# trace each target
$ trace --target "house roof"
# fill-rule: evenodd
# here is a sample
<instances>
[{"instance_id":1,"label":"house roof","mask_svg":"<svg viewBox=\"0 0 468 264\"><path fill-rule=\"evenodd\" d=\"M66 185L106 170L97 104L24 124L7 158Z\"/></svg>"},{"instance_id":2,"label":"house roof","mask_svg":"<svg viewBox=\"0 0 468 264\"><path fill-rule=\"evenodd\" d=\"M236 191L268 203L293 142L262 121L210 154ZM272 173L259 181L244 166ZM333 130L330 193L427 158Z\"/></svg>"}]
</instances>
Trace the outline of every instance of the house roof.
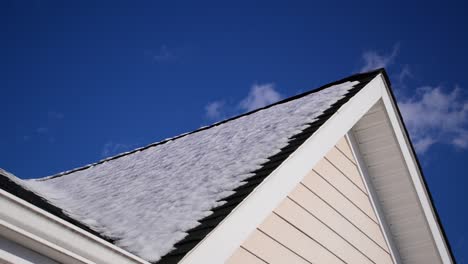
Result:
<instances>
[{"instance_id":1,"label":"house roof","mask_svg":"<svg viewBox=\"0 0 468 264\"><path fill-rule=\"evenodd\" d=\"M371 80L383 71L379 70L349 77L314 90L192 132L109 158L87 166L45 178L25 181L3 172L0 181L1 188L57 216L99 236L149 261L160 263L176 263L211 231L273 171L343 105Z\"/></svg>"}]
</instances>

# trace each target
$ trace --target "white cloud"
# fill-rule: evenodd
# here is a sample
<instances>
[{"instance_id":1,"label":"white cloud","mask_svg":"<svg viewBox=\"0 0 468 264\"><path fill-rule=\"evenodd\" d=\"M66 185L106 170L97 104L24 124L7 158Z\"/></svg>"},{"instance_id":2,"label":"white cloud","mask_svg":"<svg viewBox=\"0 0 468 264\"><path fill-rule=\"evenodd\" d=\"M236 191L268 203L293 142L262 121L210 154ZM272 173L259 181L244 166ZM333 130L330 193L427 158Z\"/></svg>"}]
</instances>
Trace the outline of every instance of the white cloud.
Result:
<instances>
[{"instance_id":1,"label":"white cloud","mask_svg":"<svg viewBox=\"0 0 468 264\"><path fill-rule=\"evenodd\" d=\"M462 149L467 149L468 147L468 134L465 129L465 132L461 134L457 137L452 140L453 145L454 145Z\"/></svg>"},{"instance_id":2,"label":"white cloud","mask_svg":"<svg viewBox=\"0 0 468 264\"><path fill-rule=\"evenodd\" d=\"M173 60L175 57L173 53L169 51L169 50L166 45L162 45L157 54L153 56L153 59L157 62L165 62Z\"/></svg>"},{"instance_id":3,"label":"white cloud","mask_svg":"<svg viewBox=\"0 0 468 264\"><path fill-rule=\"evenodd\" d=\"M224 116L223 109L225 105L226 104L222 101L214 101L205 106L205 113L206 117L212 120L218 120L222 118Z\"/></svg>"},{"instance_id":4,"label":"white cloud","mask_svg":"<svg viewBox=\"0 0 468 264\"><path fill-rule=\"evenodd\" d=\"M418 153L425 153L429 148L431 146L436 142L435 139L430 136L426 136L428 137L420 138L415 138L414 143L414 147Z\"/></svg>"},{"instance_id":5,"label":"white cloud","mask_svg":"<svg viewBox=\"0 0 468 264\"><path fill-rule=\"evenodd\" d=\"M408 129L415 148L421 154L429 150L432 145L437 144L447 144L455 147L459 149L468 149L468 102L462 94L460 89L456 88L449 90L436 86L428 86L419 88L415 90L408 90L413 85L410 81L415 79L409 66L396 63L396 58L399 53L399 44L395 44L391 53L387 54L376 51L367 51L362 54L363 64L361 70L362 72L384 67L388 70L388 66L392 65L393 76L395 92L399 106ZM415 95L408 97L410 92Z\"/></svg>"},{"instance_id":6,"label":"white cloud","mask_svg":"<svg viewBox=\"0 0 468 264\"><path fill-rule=\"evenodd\" d=\"M239 105L242 110L249 111L271 104L280 100L283 97L275 89L274 83L268 83L266 84L254 84L251 89L247 97L242 100Z\"/></svg>"},{"instance_id":7,"label":"white cloud","mask_svg":"<svg viewBox=\"0 0 468 264\"><path fill-rule=\"evenodd\" d=\"M360 71L364 72L372 70L379 68L385 68L387 67L394 62L395 59L399 52L399 44L395 44L391 53L389 54L379 54L378 52L374 51L367 51L363 53L362 58L364 62L364 64L362 67Z\"/></svg>"},{"instance_id":8,"label":"white cloud","mask_svg":"<svg viewBox=\"0 0 468 264\"><path fill-rule=\"evenodd\" d=\"M456 88L446 93L441 87L424 87L417 90L417 94L414 98L404 99L399 102L399 106L417 151L423 153L432 145L436 143L441 143L450 144L458 148L464 149L468 148L468 101L462 97L460 88Z\"/></svg>"},{"instance_id":9,"label":"white cloud","mask_svg":"<svg viewBox=\"0 0 468 264\"><path fill-rule=\"evenodd\" d=\"M282 98L281 94L275 89L275 85L272 83L267 83L263 84L253 84L247 96L241 100L237 103L228 103L224 100L219 100L211 102L205 106L205 117L213 121L217 121L224 118L240 114L246 111L251 111L268 105L274 103L278 101Z\"/></svg>"}]
</instances>

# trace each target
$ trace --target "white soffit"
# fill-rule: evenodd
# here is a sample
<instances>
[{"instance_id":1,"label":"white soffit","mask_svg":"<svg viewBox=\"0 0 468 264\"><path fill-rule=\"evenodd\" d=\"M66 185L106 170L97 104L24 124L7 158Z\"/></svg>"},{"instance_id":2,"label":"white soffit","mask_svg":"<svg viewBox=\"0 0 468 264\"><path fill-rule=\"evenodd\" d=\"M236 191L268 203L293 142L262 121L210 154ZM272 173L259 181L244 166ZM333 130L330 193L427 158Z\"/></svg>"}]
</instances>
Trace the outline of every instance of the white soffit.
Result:
<instances>
[{"instance_id":1,"label":"white soffit","mask_svg":"<svg viewBox=\"0 0 468 264\"><path fill-rule=\"evenodd\" d=\"M449 250L438 222L415 157L395 106L385 82L382 80L379 85L382 92L382 97L351 130L353 134L369 175L393 239L397 248L402 263L453 263Z\"/></svg>"}]
</instances>

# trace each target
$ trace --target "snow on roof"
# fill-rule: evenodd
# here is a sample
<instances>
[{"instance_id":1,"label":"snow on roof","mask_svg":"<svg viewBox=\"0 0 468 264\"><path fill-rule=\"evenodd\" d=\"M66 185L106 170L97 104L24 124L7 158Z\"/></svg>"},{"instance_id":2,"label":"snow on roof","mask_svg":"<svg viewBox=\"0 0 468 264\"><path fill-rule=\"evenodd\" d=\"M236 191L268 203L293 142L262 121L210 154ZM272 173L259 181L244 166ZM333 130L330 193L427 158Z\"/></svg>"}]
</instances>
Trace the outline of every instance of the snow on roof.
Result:
<instances>
[{"instance_id":1,"label":"snow on roof","mask_svg":"<svg viewBox=\"0 0 468 264\"><path fill-rule=\"evenodd\" d=\"M259 111L178 138L82 169L57 177L23 181L21 183L62 209L73 218L89 226L103 235L114 238L116 245L149 261L156 261L173 249L174 244L186 237L186 232L200 223L196 222L210 214L210 210L222 204L222 200L233 193L234 189L239 186L270 158L288 144L288 139L305 128L333 104L345 95L357 82L348 81L290 101L268 107Z\"/></svg>"}]
</instances>

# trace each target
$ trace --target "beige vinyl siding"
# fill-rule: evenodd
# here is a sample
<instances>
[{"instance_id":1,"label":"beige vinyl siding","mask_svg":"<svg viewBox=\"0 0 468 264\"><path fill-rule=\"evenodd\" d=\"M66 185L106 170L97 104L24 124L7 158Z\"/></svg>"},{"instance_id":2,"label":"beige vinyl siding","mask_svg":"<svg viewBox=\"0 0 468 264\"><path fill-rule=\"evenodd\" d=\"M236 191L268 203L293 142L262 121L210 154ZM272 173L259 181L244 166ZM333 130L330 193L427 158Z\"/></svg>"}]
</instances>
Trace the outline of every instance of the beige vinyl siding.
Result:
<instances>
[{"instance_id":1,"label":"beige vinyl siding","mask_svg":"<svg viewBox=\"0 0 468 264\"><path fill-rule=\"evenodd\" d=\"M273 239L287 246L291 250L308 260L320 260L326 263L344 263L337 258L334 254L324 249L318 242L311 238L309 234L300 229L278 214L274 213L269 216L259 228L259 230L269 234Z\"/></svg>"},{"instance_id":2,"label":"beige vinyl siding","mask_svg":"<svg viewBox=\"0 0 468 264\"><path fill-rule=\"evenodd\" d=\"M238 263L247 264L263 264L267 263L258 257L247 251L245 248L242 247L234 253L226 263L229 264L240 264Z\"/></svg>"},{"instance_id":3,"label":"beige vinyl siding","mask_svg":"<svg viewBox=\"0 0 468 264\"><path fill-rule=\"evenodd\" d=\"M269 236L265 233L258 230L256 230L243 245L247 249L254 254L268 263L289 263L306 264L309 263L296 253L277 241L274 240Z\"/></svg>"},{"instance_id":4,"label":"beige vinyl siding","mask_svg":"<svg viewBox=\"0 0 468 264\"><path fill-rule=\"evenodd\" d=\"M355 163L353 154L351 149L347 141L346 142L346 137L345 139L344 137L340 139L336 145L336 148L342 152L347 158Z\"/></svg>"},{"instance_id":5,"label":"beige vinyl siding","mask_svg":"<svg viewBox=\"0 0 468 264\"><path fill-rule=\"evenodd\" d=\"M342 138L273 212L263 222L231 257L227 263L233 264L240 263L383 263L392 263L392 259L375 213L371 204L366 187L357 167L352 151L346 139Z\"/></svg>"},{"instance_id":6,"label":"beige vinyl siding","mask_svg":"<svg viewBox=\"0 0 468 264\"><path fill-rule=\"evenodd\" d=\"M325 181L338 191L338 193L341 193L344 198L348 198L349 202L355 204L357 208L362 210L366 215L374 221L377 221L377 219L368 198L367 192L363 191L356 186L335 167L330 161L326 159L322 159L315 167L313 171L314 173L318 174L320 179L316 179L311 177L313 179L306 179L313 182L319 181ZM330 187L324 187L328 189Z\"/></svg>"}]
</instances>

